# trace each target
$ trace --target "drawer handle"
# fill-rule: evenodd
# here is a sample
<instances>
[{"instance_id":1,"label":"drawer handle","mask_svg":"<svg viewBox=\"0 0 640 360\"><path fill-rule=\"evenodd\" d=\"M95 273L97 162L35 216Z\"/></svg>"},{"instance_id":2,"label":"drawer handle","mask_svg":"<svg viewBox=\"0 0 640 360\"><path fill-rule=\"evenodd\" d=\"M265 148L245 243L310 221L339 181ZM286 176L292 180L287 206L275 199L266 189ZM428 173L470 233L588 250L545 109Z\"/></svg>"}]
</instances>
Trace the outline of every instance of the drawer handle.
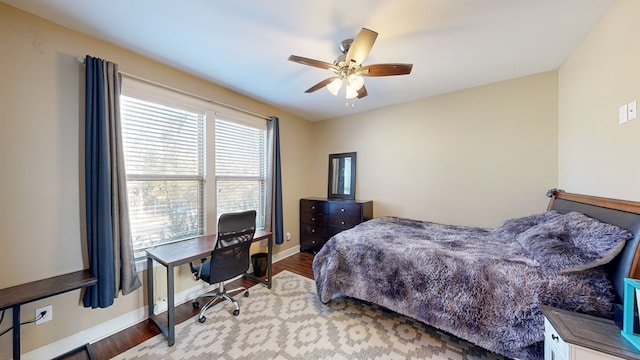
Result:
<instances>
[{"instance_id":1,"label":"drawer handle","mask_svg":"<svg viewBox=\"0 0 640 360\"><path fill-rule=\"evenodd\" d=\"M311 220L314 221L316 220L315 217L312 217Z\"/></svg>"},{"instance_id":2,"label":"drawer handle","mask_svg":"<svg viewBox=\"0 0 640 360\"><path fill-rule=\"evenodd\" d=\"M345 221L342 221L341 224L344 225L345 223Z\"/></svg>"},{"instance_id":3,"label":"drawer handle","mask_svg":"<svg viewBox=\"0 0 640 360\"><path fill-rule=\"evenodd\" d=\"M341 212L345 212L345 209L343 208L340 209Z\"/></svg>"},{"instance_id":4,"label":"drawer handle","mask_svg":"<svg viewBox=\"0 0 640 360\"><path fill-rule=\"evenodd\" d=\"M553 334L551 334L552 341L553 340L558 341L559 339L559 337L557 335Z\"/></svg>"},{"instance_id":5,"label":"drawer handle","mask_svg":"<svg viewBox=\"0 0 640 360\"><path fill-rule=\"evenodd\" d=\"M311 206L311 209L314 210L317 208L315 206Z\"/></svg>"},{"instance_id":6,"label":"drawer handle","mask_svg":"<svg viewBox=\"0 0 640 360\"><path fill-rule=\"evenodd\" d=\"M315 229L312 229L311 232L314 233L315 233Z\"/></svg>"}]
</instances>

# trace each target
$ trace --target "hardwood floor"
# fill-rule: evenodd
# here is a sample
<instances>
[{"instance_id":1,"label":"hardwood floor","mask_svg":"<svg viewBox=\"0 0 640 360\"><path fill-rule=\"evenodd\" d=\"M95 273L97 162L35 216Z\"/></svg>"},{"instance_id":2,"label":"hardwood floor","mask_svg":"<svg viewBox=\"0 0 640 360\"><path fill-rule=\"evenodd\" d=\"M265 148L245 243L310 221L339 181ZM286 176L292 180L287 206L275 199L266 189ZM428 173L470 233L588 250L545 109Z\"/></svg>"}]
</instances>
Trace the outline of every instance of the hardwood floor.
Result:
<instances>
[{"instance_id":1,"label":"hardwood floor","mask_svg":"<svg viewBox=\"0 0 640 360\"><path fill-rule=\"evenodd\" d=\"M160 333L156 326L149 321L146 320L140 323L95 343L91 345L94 360L104 360L109 359L135 346ZM273 275L285 270L313 279L312 262L315 255L308 253L298 253L277 262L273 264ZM198 314L198 310L193 308L191 302L187 302L176 307L176 323L180 323L187 320L191 321L195 321L194 317ZM83 350L76 353L61 357L58 359L71 360L79 360L89 359L87 352ZM250 287L256 284L253 281L245 279L241 279L228 284L230 288L241 286Z\"/></svg>"}]
</instances>

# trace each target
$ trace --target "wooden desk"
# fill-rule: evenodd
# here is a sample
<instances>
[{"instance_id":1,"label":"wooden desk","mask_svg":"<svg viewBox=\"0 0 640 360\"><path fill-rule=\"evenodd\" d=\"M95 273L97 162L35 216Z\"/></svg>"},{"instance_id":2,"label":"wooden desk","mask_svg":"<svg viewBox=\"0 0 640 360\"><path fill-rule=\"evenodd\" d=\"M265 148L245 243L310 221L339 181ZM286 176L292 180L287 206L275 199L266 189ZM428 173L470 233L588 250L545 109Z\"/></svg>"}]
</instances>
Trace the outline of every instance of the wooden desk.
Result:
<instances>
[{"instance_id":1,"label":"wooden desk","mask_svg":"<svg viewBox=\"0 0 640 360\"><path fill-rule=\"evenodd\" d=\"M20 359L20 306L24 304L59 294L93 285L98 281L92 274L90 270L83 270L74 272L3 289L0 290L0 311L12 307L13 311L13 359Z\"/></svg>"},{"instance_id":2,"label":"wooden desk","mask_svg":"<svg viewBox=\"0 0 640 360\"><path fill-rule=\"evenodd\" d=\"M205 235L186 240L159 246L146 250L147 256L148 310L148 318L159 328L163 335L167 338L169 346L173 346L175 342L175 314L174 291L174 267L208 257L215 248L217 241L217 234L211 235ZM165 327L162 319L154 313L153 265L154 260L166 267L167 273L167 319ZM253 241L268 240L268 256L267 281L250 274L244 274L245 277L266 285L271 289L272 279L272 259L273 241L271 232L260 230L256 230Z\"/></svg>"}]
</instances>

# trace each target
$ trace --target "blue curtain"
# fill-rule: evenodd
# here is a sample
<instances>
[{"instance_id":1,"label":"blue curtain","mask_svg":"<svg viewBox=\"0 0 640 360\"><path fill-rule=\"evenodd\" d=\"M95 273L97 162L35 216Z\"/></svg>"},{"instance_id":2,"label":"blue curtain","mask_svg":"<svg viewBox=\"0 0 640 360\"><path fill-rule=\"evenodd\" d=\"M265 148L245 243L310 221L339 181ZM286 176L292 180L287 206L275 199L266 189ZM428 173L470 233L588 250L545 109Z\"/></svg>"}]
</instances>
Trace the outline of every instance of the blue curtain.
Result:
<instances>
[{"instance_id":1,"label":"blue curtain","mask_svg":"<svg viewBox=\"0 0 640 360\"><path fill-rule=\"evenodd\" d=\"M104 61L87 56L85 61L86 69L85 100L85 176L87 248L90 268L97 278L97 284L87 289L84 296L84 306L93 308L110 306L113 302L116 294L115 283L113 236L111 224L112 220L110 179L108 159L108 146L105 103L105 96Z\"/></svg>"},{"instance_id":2,"label":"blue curtain","mask_svg":"<svg viewBox=\"0 0 640 360\"><path fill-rule=\"evenodd\" d=\"M280 147L279 124L279 118L274 116L268 120L267 131L269 145L269 149L271 153L271 181L272 197L271 201L272 207L270 216L271 220L270 223L271 227L270 229L274 234L274 239L276 244L281 244L284 242L283 229L283 217L282 194L281 166Z\"/></svg>"},{"instance_id":3,"label":"blue curtain","mask_svg":"<svg viewBox=\"0 0 640 360\"><path fill-rule=\"evenodd\" d=\"M120 131L119 110L120 80L116 64L88 56L85 60L86 70L85 97L85 160L86 236L89 266L97 280L97 284L86 289L83 301L85 307L102 308L112 305L120 290L126 295L142 285L135 269L131 240L126 192L126 179L124 175L124 164Z\"/></svg>"}]
</instances>

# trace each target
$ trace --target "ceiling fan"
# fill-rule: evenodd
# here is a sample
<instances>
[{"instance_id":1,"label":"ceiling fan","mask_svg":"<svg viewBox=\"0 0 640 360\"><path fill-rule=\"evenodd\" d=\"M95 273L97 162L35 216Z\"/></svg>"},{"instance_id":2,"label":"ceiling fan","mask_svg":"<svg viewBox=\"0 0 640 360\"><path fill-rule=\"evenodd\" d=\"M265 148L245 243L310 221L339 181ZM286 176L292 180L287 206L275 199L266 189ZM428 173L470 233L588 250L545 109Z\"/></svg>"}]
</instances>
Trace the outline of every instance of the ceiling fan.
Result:
<instances>
[{"instance_id":1,"label":"ceiling fan","mask_svg":"<svg viewBox=\"0 0 640 360\"><path fill-rule=\"evenodd\" d=\"M364 85L364 81L363 76L373 77L380 76L405 75L410 73L412 69L412 64L392 63L384 64L362 65L362 63L370 51L378 35L379 34L366 28L362 28L358 35L353 39L347 39L342 41L340 48L342 54L335 59L333 63L326 62L294 55L291 55L287 60L306 65L331 70L335 75L320 82L314 85L305 91L307 94L313 92L326 86L333 95L337 95L343 84L345 84L346 94L347 99L367 97L367 91Z\"/></svg>"}]
</instances>

